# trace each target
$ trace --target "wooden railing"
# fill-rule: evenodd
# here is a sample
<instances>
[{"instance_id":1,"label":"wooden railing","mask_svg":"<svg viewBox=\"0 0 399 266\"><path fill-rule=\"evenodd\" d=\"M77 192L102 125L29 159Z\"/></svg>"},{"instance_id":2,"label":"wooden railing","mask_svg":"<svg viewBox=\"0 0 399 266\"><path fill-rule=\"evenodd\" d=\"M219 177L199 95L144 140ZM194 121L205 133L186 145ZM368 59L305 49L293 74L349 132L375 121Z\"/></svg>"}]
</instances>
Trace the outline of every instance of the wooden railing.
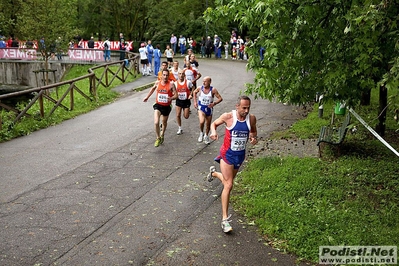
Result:
<instances>
[{"instance_id":1,"label":"wooden railing","mask_svg":"<svg viewBox=\"0 0 399 266\"><path fill-rule=\"evenodd\" d=\"M74 109L75 91L89 101L97 101L97 90L102 86L107 88L117 79L125 83L129 75L136 76L139 72L139 56L129 52L126 60L107 63L88 69L89 74L81 77L40 87L33 88L27 90L0 95L0 106L6 110L17 113L13 122L15 125L23 116L32 117L33 115L29 113L31 107L38 103L41 117L51 116L58 107L70 111ZM33 94L34 96L24 108L20 110L16 107L5 104L2 100L9 99L18 96L28 96ZM89 93L84 93L88 88L79 88L77 82L85 79L89 79ZM52 109L45 115L44 100L47 100L54 104ZM58 91L59 87L67 85L69 86L59 98ZM49 92L54 90L57 92L54 98ZM103 69L100 75L96 76L97 69ZM110 67L113 66L118 66L117 70L113 71ZM0 114L0 131L2 127L2 120ZM69 103L65 104L68 94L69 96Z\"/></svg>"}]
</instances>

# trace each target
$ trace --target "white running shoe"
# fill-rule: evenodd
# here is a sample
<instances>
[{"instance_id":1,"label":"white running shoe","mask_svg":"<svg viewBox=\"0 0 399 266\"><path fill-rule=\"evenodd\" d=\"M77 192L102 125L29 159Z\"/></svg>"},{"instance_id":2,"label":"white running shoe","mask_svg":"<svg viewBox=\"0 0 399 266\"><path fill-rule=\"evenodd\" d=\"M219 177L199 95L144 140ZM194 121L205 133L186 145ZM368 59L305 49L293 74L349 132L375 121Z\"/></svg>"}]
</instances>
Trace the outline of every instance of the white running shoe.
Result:
<instances>
[{"instance_id":1,"label":"white running shoe","mask_svg":"<svg viewBox=\"0 0 399 266\"><path fill-rule=\"evenodd\" d=\"M214 176L213 178L212 173L216 171L216 170L215 166L211 166L209 170L209 172L206 179L207 179L208 182L212 182L214 180Z\"/></svg>"},{"instance_id":2,"label":"white running shoe","mask_svg":"<svg viewBox=\"0 0 399 266\"><path fill-rule=\"evenodd\" d=\"M204 143L208 145L209 143L210 145L210 139L208 135L205 135L203 139Z\"/></svg>"},{"instance_id":3,"label":"white running shoe","mask_svg":"<svg viewBox=\"0 0 399 266\"><path fill-rule=\"evenodd\" d=\"M202 142L203 140L204 135L203 132L200 132L200 134L198 138L198 142Z\"/></svg>"},{"instance_id":4,"label":"white running shoe","mask_svg":"<svg viewBox=\"0 0 399 266\"><path fill-rule=\"evenodd\" d=\"M181 135L183 132L182 128L179 128L177 132L177 135Z\"/></svg>"},{"instance_id":5,"label":"white running shoe","mask_svg":"<svg viewBox=\"0 0 399 266\"><path fill-rule=\"evenodd\" d=\"M232 231L233 229L230 224L231 220L229 220L231 216L230 214L227 218L222 220L221 225L222 228L224 233L228 233Z\"/></svg>"}]
</instances>

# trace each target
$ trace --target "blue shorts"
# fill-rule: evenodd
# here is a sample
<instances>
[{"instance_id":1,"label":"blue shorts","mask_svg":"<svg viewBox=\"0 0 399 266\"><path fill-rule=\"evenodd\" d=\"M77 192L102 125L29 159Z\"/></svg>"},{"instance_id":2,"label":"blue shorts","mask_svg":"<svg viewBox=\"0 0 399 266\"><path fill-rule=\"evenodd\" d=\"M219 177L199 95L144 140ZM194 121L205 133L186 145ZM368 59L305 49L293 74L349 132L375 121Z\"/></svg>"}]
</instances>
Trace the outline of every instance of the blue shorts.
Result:
<instances>
[{"instance_id":1,"label":"blue shorts","mask_svg":"<svg viewBox=\"0 0 399 266\"><path fill-rule=\"evenodd\" d=\"M219 163L222 158L227 164L235 166L234 167L234 169L239 169L245 159L245 154L231 156L231 154L227 153L223 156L219 154L214 160Z\"/></svg>"},{"instance_id":2,"label":"blue shorts","mask_svg":"<svg viewBox=\"0 0 399 266\"><path fill-rule=\"evenodd\" d=\"M200 108L198 110L203 112L203 114L204 112L206 116L211 116L213 112L212 113L213 109L206 106L201 105L197 106Z\"/></svg>"}]
</instances>

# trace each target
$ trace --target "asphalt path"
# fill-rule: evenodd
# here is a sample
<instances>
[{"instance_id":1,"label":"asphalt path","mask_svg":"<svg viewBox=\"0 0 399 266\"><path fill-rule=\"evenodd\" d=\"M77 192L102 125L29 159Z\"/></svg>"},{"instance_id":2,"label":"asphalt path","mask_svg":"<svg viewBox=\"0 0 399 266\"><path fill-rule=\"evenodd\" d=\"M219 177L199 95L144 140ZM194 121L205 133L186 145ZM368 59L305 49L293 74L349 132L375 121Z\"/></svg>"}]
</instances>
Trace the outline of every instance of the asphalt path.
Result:
<instances>
[{"instance_id":1,"label":"asphalt path","mask_svg":"<svg viewBox=\"0 0 399 266\"><path fill-rule=\"evenodd\" d=\"M218 152L222 139L207 145L197 142L199 127L197 114L193 107L190 118L182 121L184 133L176 136L177 127L174 108L171 113L164 144L157 148L153 147L155 139L152 105L155 95L146 103L142 102L149 90L135 91L138 87L154 82L155 77L148 76L115 89L125 95L113 103L55 126L0 144L0 265L295 265L296 257L273 250L257 232L256 226L236 213L231 206L233 233L224 235L220 226L221 217L220 194L222 187L218 180L209 183L204 180L210 165L218 166L212 161ZM212 77L212 85L218 89L224 100L214 109L214 118L233 109L237 97L244 88L244 84L253 81L254 74L247 71L245 62L221 60L200 60L199 69L203 77L208 76ZM287 127L298 118L295 107L253 98L251 112L257 116L259 136L264 140L275 130ZM223 136L224 130L218 129L219 134Z\"/></svg>"}]
</instances>

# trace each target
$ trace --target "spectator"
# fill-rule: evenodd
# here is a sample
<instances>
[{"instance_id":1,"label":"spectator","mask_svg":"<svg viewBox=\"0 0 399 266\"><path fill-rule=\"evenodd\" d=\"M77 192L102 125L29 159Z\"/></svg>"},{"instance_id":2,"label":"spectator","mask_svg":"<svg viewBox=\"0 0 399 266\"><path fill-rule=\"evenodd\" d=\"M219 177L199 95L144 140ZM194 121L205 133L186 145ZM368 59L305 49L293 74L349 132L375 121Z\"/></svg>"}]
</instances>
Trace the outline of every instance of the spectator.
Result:
<instances>
[{"instance_id":1,"label":"spectator","mask_svg":"<svg viewBox=\"0 0 399 266\"><path fill-rule=\"evenodd\" d=\"M160 50L160 46L161 45L157 44L155 49L154 50L154 75L158 75L156 74L158 73L160 69L161 55L162 55Z\"/></svg>"},{"instance_id":2,"label":"spectator","mask_svg":"<svg viewBox=\"0 0 399 266\"><path fill-rule=\"evenodd\" d=\"M149 71L151 74L152 70L152 61L154 52L154 48L153 48L151 40L148 40L148 43L146 47L147 51L148 65Z\"/></svg>"},{"instance_id":3,"label":"spectator","mask_svg":"<svg viewBox=\"0 0 399 266\"><path fill-rule=\"evenodd\" d=\"M177 37L173 34L171 36L170 43L174 54L176 54L177 41Z\"/></svg>"},{"instance_id":4,"label":"spectator","mask_svg":"<svg viewBox=\"0 0 399 266\"><path fill-rule=\"evenodd\" d=\"M12 42L13 38L10 36L7 42L7 47L10 48L12 47Z\"/></svg>"},{"instance_id":5,"label":"spectator","mask_svg":"<svg viewBox=\"0 0 399 266\"><path fill-rule=\"evenodd\" d=\"M107 37L105 42L104 43L104 59L107 63L107 61L111 61L110 50L110 42L108 37Z\"/></svg>"},{"instance_id":6,"label":"spectator","mask_svg":"<svg viewBox=\"0 0 399 266\"><path fill-rule=\"evenodd\" d=\"M62 60L62 41L61 37L58 37L57 41L56 39L56 46L57 58L58 60Z\"/></svg>"},{"instance_id":7,"label":"spectator","mask_svg":"<svg viewBox=\"0 0 399 266\"><path fill-rule=\"evenodd\" d=\"M93 49L94 49L95 42L94 41L94 37L92 36L88 42L88 48Z\"/></svg>"},{"instance_id":8,"label":"spectator","mask_svg":"<svg viewBox=\"0 0 399 266\"><path fill-rule=\"evenodd\" d=\"M213 45L213 43L210 37L211 36L208 36L206 42L206 56L207 58L211 58L212 49Z\"/></svg>"},{"instance_id":9,"label":"spectator","mask_svg":"<svg viewBox=\"0 0 399 266\"><path fill-rule=\"evenodd\" d=\"M227 42L226 41L224 46L225 52L225 59L228 59L229 51L229 43Z\"/></svg>"},{"instance_id":10,"label":"spectator","mask_svg":"<svg viewBox=\"0 0 399 266\"><path fill-rule=\"evenodd\" d=\"M78 48L84 48L84 41L82 37L79 41L78 46Z\"/></svg>"},{"instance_id":11,"label":"spectator","mask_svg":"<svg viewBox=\"0 0 399 266\"><path fill-rule=\"evenodd\" d=\"M173 63L173 58L174 54L172 49L171 49L169 45L167 45L165 52L164 50L164 55L167 59L168 64L169 68L171 68Z\"/></svg>"},{"instance_id":12,"label":"spectator","mask_svg":"<svg viewBox=\"0 0 399 266\"><path fill-rule=\"evenodd\" d=\"M215 58L217 59L221 58L221 49L222 45L220 37L217 36L219 35L215 35L214 38L214 44Z\"/></svg>"},{"instance_id":13,"label":"spectator","mask_svg":"<svg viewBox=\"0 0 399 266\"><path fill-rule=\"evenodd\" d=\"M203 36L201 40L200 46L201 50L201 58L204 58L206 53L206 40L204 36Z\"/></svg>"},{"instance_id":14,"label":"spectator","mask_svg":"<svg viewBox=\"0 0 399 266\"><path fill-rule=\"evenodd\" d=\"M29 38L26 43L26 48L30 49L33 48L34 44L33 43Z\"/></svg>"},{"instance_id":15,"label":"spectator","mask_svg":"<svg viewBox=\"0 0 399 266\"><path fill-rule=\"evenodd\" d=\"M12 40L11 47L16 48L18 48L19 47L19 43L17 39L16 38L12 38Z\"/></svg>"},{"instance_id":16,"label":"spectator","mask_svg":"<svg viewBox=\"0 0 399 266\"><path fill-rule=\"evenodd\" d=\"M186 42L186 38L182 35L180 35L179 42L180 49L181 55L182 57L185 53L186 45L187 44Z\"/></svg>"},{"instance_id":17,"label":"spectator","mask_svg":"<svg viewBox=\"0 0 399 266\"><path fill-rule=\"evenodd\" d=\"M120 33L119 44L120 60L124 60L125 58L125 50L126 50L125 46L125 42L124 38L123 33Z\"/></svg>"},{"instance_id":18,"label":"spectator","mask_svg":"<svg viewBox=\"0 0 399 266\"><path fill-rule=\"evenodd\" d=\"M0 40L0 48L6 48L7 46L6 41L5 43L4 38L3 36Z\"/></svg>"}]
</instances>

